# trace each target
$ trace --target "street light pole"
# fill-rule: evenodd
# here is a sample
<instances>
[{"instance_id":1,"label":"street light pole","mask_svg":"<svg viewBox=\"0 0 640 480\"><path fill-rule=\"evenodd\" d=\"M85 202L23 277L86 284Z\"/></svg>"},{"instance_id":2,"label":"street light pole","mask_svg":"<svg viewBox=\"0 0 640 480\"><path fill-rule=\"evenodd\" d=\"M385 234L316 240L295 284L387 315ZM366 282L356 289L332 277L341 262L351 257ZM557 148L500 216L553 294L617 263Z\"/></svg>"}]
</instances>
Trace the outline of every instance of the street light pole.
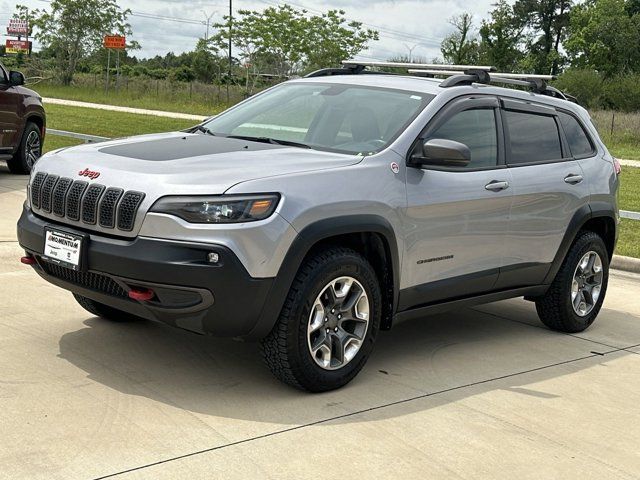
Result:
<instances>
[{"instance_id":1,"label":"street light pole","mask_svg":"<svg viewBox=\"0 0 640 480\"><path fill-rule=\"evenodd\" d=\"M418 43L412 46L410 46L405 43L404 42L404 46L408 49L409 53L409 63L412 63L413 59L413 50L422 44Z\"/></svg>"},{"instance_id":2,"label":"street light pole","mask_svg":"<svg viewBox=\"0 0 640 480\"><path fill-rule=\"evenodd\" d=\"M216 12L214 12L209 15L203 9L202 12L204 15L206 19L206 28L205 41L207 41L209 37L209 36L211 21Z\"/></svg>"}]
</instances>

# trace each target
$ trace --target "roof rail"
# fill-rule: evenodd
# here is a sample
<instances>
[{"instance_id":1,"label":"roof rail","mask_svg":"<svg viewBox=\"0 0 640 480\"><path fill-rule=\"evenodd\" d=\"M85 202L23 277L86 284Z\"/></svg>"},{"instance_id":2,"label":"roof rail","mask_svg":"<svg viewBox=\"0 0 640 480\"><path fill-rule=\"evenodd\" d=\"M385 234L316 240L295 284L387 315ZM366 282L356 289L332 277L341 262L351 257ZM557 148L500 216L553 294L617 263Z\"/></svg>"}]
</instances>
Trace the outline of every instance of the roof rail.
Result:
<instances>
[{"instance_id":1,"label":"roof rail","mask_svg":"<svg viewBox=\"0 0 640 480\"><path fill-rule=\"evenodd\" d=\"M396 68L413 69L418 68L423 69L442 70L446 70L459 72L463 72L471 69L476 70L483 70L488 72L492 72L496 70L495 67L489 66L457 65L433 64L406 63L402 62L356 61L358 60L347 60L342 62L342 65L346 68L354 68L359 67L363 69L366 67L391 68Z\"/></svg>"},{"instance_id":2,"label":"roof rail","mask_svg":"<svg viewBox=\"0 0 640 480\"><path fill-rule=\"evenodd\" d=\"M547 85L548 81L556 79L554 75L517 74L497 72L475 71L471 69L461 74L457 71L450 70L428 69L409 69L408 72L413 75L434 77L435 76L445 76L449 77L439 85L443 88L447 88L459 85L468 85L474 83L488 84L495 83L522 86L527 87L535 93L541 94L575 102L575 98L567 95L555 88Z\"/></svg>"},{"instance_id":3,"label":"roof rail","mask_svg":"<svg viewBox=\"0 0 640 480\"><path fill-rule=\"evenodd\" d=\"M329 68L316 71L307 75L306 78L339 75L386 74L392 75L394 73L368 70L367 67L378 68L389 68L406 69L412 75L427 77L444 76L448 77L439 85L443 88L447 88L462 85L469 85L474 83L489 84L505 84L526 87L536 93L571 101L577 103L576 98L568 95L553 87L548 86L547 82L557 78L552 75L520 74L497 72L495 67L489 66L462 65L428 64L397 62L373 61L344 60L341 68Z\"/></svg>"}]
</instances>

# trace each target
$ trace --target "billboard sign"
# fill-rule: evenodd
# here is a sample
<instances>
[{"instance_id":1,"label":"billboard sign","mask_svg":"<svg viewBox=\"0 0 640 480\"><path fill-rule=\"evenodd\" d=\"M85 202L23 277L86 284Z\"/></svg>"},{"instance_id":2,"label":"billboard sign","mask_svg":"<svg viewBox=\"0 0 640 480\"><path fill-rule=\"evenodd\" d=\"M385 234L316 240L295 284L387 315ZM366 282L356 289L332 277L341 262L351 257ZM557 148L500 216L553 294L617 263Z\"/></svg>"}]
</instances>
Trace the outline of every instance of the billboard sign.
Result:
<instances>
[{"instance_id":1,"label":"billboard sign","mask_svg":"<svg viewBox=\"0 0 640 480\"><path fill-rule=\"evenodd\" d=\"M104 37L104 47L108 49L122 50L126 49L126 37L118 35L108 35Z\"/></svg>"},{"instance_id":2,"label":"billboard sign","mask_svg":"<svg viewBox=\"0 0 640 480\"><path fill-rule=\"evenodd\" d=\"M29 34L29 26L27 21L19 19L13 18L9 20L9 24L7 28L7 34L14 36L25 36Z\"/></svg>"},{"instance_id":3,"label":"billboard sign","mask_svg":"<svg viewBox=\"0 0 640 480\"><path fill-rule=\"evenodd\" d=\"M30 54L31 50L32 42L27 42L27 41L7 39L6 42L6 54L17 54L21 53L26 54Z\"/></svg>"}]
</instances>

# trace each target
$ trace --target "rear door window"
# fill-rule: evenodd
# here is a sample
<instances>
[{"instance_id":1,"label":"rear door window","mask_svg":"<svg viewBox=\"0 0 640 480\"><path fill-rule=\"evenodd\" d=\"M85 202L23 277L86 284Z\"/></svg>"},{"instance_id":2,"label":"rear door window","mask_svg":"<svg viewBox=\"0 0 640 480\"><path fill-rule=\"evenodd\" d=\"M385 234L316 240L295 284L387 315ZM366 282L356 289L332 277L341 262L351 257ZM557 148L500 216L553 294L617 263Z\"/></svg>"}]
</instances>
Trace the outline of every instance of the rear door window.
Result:
<instances>
[{"instance_id":1,"label":"rear door window","mask_svg":"<svg viewBox=\"0 0 640 480\"><path fill-rule=\"evenodd\" d=\"M508 164L522 164L558 160L563 158L560 136L558 126L553 116L526 112L506 110L504 114L509 137L510 154Z\"/></svg>"},{"instance_id":2,"label":"rear door window","mask_svg":"<svg viewBox=\"0 0 640 480\"><path fill-rule=\"evenodd\" d=\"M573 156L578 158L590 156L594 153L593 145L584 129L575 117L569 114L560 111L558 114L560 122L562 125L570 149Z\"/></svg>"}]
</instances>

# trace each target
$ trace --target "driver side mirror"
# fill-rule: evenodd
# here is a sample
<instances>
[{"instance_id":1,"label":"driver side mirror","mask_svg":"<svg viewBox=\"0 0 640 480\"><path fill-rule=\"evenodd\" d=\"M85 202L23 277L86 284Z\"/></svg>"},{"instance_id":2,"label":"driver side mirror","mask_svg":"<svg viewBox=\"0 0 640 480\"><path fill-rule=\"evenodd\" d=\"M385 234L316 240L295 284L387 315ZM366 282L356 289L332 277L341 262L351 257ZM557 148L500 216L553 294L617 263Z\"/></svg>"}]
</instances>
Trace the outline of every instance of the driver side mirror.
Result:
<instances>
[{"instance_id":1,"label":"driver side mirror","mask_svg":"<svg viewBox=\"0 0 640 480\"><path fill-rule=\"evenodd\" d=\"M25 84L25 79L24 75L20 72L16 71L11 71L9 74L9 82L10 86L21 86Z\"/></svg>"},{"instance_id":2,"label":"driver side mirror","mask_svg":"<svg viewBox=\"0 0 640 480\"><path fill-rule=\"evenodd\" d=\"M442 139L430 139L424 141L422 145L422 152L417 152L412 156L410 166L421 168L429 166L444 167L465 167L471 162L471 153L469 147L462 143L450 140Z\"/></svg>"}]
</instances>

